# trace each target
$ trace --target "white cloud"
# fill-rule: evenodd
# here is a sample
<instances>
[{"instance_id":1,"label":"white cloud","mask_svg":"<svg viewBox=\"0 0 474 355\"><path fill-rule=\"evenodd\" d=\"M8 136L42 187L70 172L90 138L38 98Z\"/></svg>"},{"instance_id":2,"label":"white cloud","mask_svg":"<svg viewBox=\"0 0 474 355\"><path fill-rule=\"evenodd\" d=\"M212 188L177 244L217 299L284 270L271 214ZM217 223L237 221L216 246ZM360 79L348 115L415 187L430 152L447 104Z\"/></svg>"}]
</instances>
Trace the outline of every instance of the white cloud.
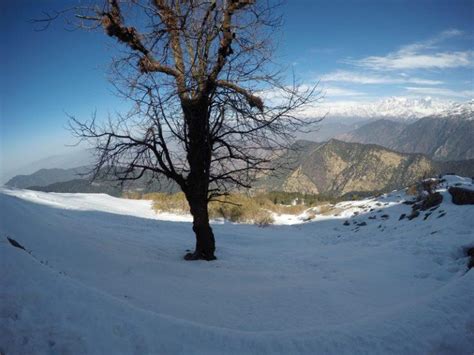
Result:
<instances>
[{"instance_id":1,"label":"white cloud","mask_svg":"<svg viewBox=\"0 0 474 355\"><path fill-rule=\"evenodd\" d=\"M322 76L321 79L322 81L331 82L345 82L361 84L408 84L431 85L438 85L443 83L442 81L425 79L413 77L409 77L407 74L403 73L399 77L375 74L370 74L348 71L339 70Z\"/></svg>"},{"instance_id":2,"label":"white cloud","mask_svg":"<svg viewBox=\"0 0 474 355\"><path fill-rule=\"evenodd\" d=\"M467 90L457 91L449 89L444 88L422 87L404 87L408 92L420 95L424 95L441 96L446 97L461 98L465 99L474 98L474 90Z\"/></svg>"},{"instance_id":3,"label":"white cloud","mask_svg":"<svg viewBox=\"0 0 474 355\"><path fill-rule=\"evenodd\" d=\"M442 32L441 35L441 36L443 39L452 37L456 36L460 36L464 34L466 34L462 31L457 29L452 28L454 29L449 29Z\"/></svg>"},{"instance_id":4,"label":"white cloud","mask_svg":"<svg viewBox=\"0 0 474 355\"><path fill-rule=\"evenodd\" d=\"M441 52L430 54L406 53L398 51L385 56L370 56L356 61L352 61L352 64L363 67L369 68L375 70L386 70L409 69L442 69L462 67L469 67L473 65L474 61L474 51Z\"/></svg>"},{"instance_id":5,"label":"white cloud","mask_svg":"<svg viewBox=\"0 0 474 355\"><path fill-rule=\"evenodd\" d=\"M451 29L441 33L438 35L425 41L413 43L402 47L397 51L389 53L384 56L370 56L357 60L345 60L346 63L374 70L378 70L429 69L442 69L474 66L474 51L470 50L464 51L439 51L438 44L450 38L461 36L465 33L456 29Z\"/></svg>"},{"instance_id":6,"label":"white cloud","mask_svg":"<svg viewBox=\"0 0 474 355\"><path fill-rule=\"evenodd\" d=\"M401 53L415 53L424 50L433 49L437 48L437 44L438 44L448 39L461 36L465 34L464 32L457 29L448 29L433 37L427 40L413 43L401 47L398 52Z\"/></svg>"}]
</instances>

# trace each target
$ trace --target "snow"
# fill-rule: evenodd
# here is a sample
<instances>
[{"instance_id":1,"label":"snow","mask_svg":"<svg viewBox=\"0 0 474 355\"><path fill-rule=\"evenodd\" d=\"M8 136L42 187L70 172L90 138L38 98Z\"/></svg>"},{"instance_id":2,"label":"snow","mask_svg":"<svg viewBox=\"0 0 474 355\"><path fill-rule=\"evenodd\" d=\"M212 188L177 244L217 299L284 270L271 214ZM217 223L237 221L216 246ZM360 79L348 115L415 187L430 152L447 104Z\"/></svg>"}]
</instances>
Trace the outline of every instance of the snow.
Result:
<instances>
[{"instance_id":1,"label":"snow","mask_svg":"<svg viewBox=\"0 0 474 355\"><path fill-rule=\"evenodd\" d=\"M469 101L461 103L454 103L446 110L441 113L440 116L443 117L458 116L468 120L473 120L474 118L474 99L469 100Z\"/></svg>"},{"instance_id":2,"label":"snow","mask_svg":"<svg viewBox=\"0 0 474 355\"><path fill-rule=\"evenodd\" d=\"M424 212L414 220L398 219L402 213L410 214L411 207L401 203L409 197L401 190L375 198L337 204L338 215L318 216L313 222L301 223L303 216L293 217L296 224L261 227L224 222L213 226L217 238L218 260L214 262L185 262L181 255L194 243L190 223L176 215L156 215L150 209L150 202L120 199L104 195L43 193L24 190L3 190L0 194L0 258L3 272L0 281L0 352L7 354L260 354L353 354L471 354L474 350L474 270L468 271L464 248L474 245L474 205L459 206L452 204L447 188L453 185L472 187L472 180L448 175L440 191L444 198L443 204L424 220ZM26 247L29 252L12 247L6 240L7 235ZM290 217L281 215L282 222L289 222Z\"/></svg>"},{"instance_id":3,"label":"snow","mask_svg":"<svg viewBox=\"0 0 474 355\"><path fill-rule=\"evenodd\" d=\"M24 189L0 188L0 193L15 196L27 201L59 208L86 211L99 211L111 213L165 221L191 222L193 217L189 214L179 213L156 212L152 210L152 200L137 200L116 198L106 194L80 193L49 193ZM296 216L289 214L273 214L276 225L285 225L300 224L306 219L305 215ZM212 221L213 224L219 224L224 223L220 218Z\"/></svg>"},{"instance_id":4,"label":"snow","mask_svg":"<svg viewBox=\"0 0 474 355\"><path fill-rule=\"evenodd\" d=\"M473 119L474 111L474 99L463 102L456 102L448 100L444 100L434 99L430 97L395 97L397 96L373 101L328 101L320 103L314 107L310 107L301 115L312 117L323 117L327 114L329 118L335 117L340 118L379 119L383 118L401 121L407 121L414 120L426 117L456 117L461 116L466 119Z\"/></svg>"},{"instance_id":5,"label":"snow","mask_svg":"<svg viewBox=\"0 0 474 355\"><path fill-rule=\"evenodd\" d=\"M0 188L0 193L15 196L24 200L57 208L85 211L98 211L144 218L169 221L193 221L190 215L162 212L158 213L152 210L152 201L148 200L138 200L117 198L106 194L80 193L50 193L21 189Z\"/></svg>"}]
</instances>

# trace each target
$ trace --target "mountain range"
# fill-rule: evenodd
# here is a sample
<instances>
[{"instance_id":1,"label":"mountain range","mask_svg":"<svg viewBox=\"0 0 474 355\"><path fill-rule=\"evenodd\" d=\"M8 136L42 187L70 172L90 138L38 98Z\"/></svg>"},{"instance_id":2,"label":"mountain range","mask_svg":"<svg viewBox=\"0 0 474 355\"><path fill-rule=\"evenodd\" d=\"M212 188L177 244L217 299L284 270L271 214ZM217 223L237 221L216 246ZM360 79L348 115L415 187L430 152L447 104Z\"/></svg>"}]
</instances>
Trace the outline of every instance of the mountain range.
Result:
<instances>
[{"instance_id":1,"label":"mountain range","mask_svg":"<svg viewBox=\"0 0 474 355\"><path fill-rule=\"evenodd\" d=\"M401 121L413 121L425 117L449 117L455 115L459 115L472 116L474 109L474 100L461 102L434 100L429 97L421 98L391 97L382 100L366 102L350 101L346 102L342 101L336 103L332 102L322 103L306 114L322 117L326 115L329 119L336 118L365 119L380 119L384 118Z\"/></svg>"},{"instance_id":2,"label":"mountain range","mask_svg":"<svg viewBox=\"0 0 474 355\"><path fill-rule=\"evenodd\" d=\"M67 169L61 168L41 169L31 174L13 176L6 184L7 186L15 188L28 188L33 186L40 187L44 187L49 185L77 179L86 179L82 174L86 174L89 168L85 166L84 167L72 168Z\"/></svg>"},{"instance_id":3,"label":"mountain range","mask_svg":"<svg viewBox=\"0 0 474 355\"><path fill-rule=\"evenodd\" d=\"M377 144L404 153L420 153L425 154L436 160L461 160L474 158L474 113L463 107L458 107L458 111L448 116L441 115L425 117L411 123L383 119L370 122L352 131L338 135L337 138L344 141L368 144Z\"/></svg>"},{"instance_id":4,"label":"mountain range","mask_svg":"<svg viewBox=\"0 0 474 355\"><path fill-rule=\"evenodd\" d=\"M69 193L105 193L114 196L120 196L126 191L135 191L144 193L157 191L166 192L177 192L179 189L176 184L164 178L153 177L149 173L145 173L141 179L129 181L122 184L116 181L113 181L113 177L105 174L101 174L93 181L90 180L91 166L85 166L80 168L62 169L58 168L48 169L41 169L33 174L16 176L9 180L5 185L6 187L13 188L27 189L48 192Z\"/></svg>"},{"instance_id":5,"label":"mountain range","mask_svg":"<svg viewBox=\"0 0 474 355\"><path fill-rule=\"evenodd\" d=\"M378 145L347 142L333 139L322 143L300 140L284 153L274 160L275 171L268 175L261 176L255 183L254 191L280 191L316 194L335 197L351 194L362 196L391 190L409 185L423 177L447 173L455 173L466 176L474 176L474 160L450 161L436 161L423 154L400 153ZM150 176L122 185L104 178L91 182L85 176L78 177L78 172L84 169L43 169L32 175L16 177L10 180L6 186L50 192L106 193L115 196L120 196L126 191L151 192L155 191L168 192L175 192L179 190L175 184L164 179L156 180Z\"/></svg>"},{"instance_id":6,"label":"mountain range","mask_svg":"<svg viewBox=\"0 0 474 355\"><path fill-rule=\"evenodd\" d=\"M93 164L94 160L94 152L90 149L80 149L75 147L65 153L49 156L36 161L31 162L13 169L6 169L4 166L0 171L0 184L5 183L13 177L20 175L30 175L42 169L52 169L56 168L61 169L70 169Z\"/></svg>"},{"instance_id":7,"label":"mountain range","mask_svg":"<svg viewBox=\"0 0 474 355\"><path fill-rule=\"evenodd\" d=\"M472 143L474 136L474 101L460 104L450 104L448 109L440 110L439 113L416 120L373 119L366 121L356 118L352 120L343 118L332 122L318 135L310 136L310 140L299 140L285 153L275 158L275 170L270 176L261 176L255 184L255 190L296 192L338 196L352 193L367 194L396 189L410 184L424 176L445 173L455 173L466 176L474 176L474 147ZM87 166L74 167L74 163L91 162L91 155L90 151L83 151L75 160L69 156L53 158L55 169L41 169L32 174L15 176L5 184L10 187L23 188L53 192L102 192L114 195L120 195L125 191L149 192L153 191L174 192L179 190L172 182L147 175L136 181L121 185L105 177L91 182L83 175L87 170ZM392 99L385 102L385 112L381 107L379 113L387 112L401 102L410 105L414 103ZM429 107L430 101L424 100L425 107ZM404 113L401 106L398 114ZM330 139L336 135L337 139Z\"/></svg>"}]
</instances>

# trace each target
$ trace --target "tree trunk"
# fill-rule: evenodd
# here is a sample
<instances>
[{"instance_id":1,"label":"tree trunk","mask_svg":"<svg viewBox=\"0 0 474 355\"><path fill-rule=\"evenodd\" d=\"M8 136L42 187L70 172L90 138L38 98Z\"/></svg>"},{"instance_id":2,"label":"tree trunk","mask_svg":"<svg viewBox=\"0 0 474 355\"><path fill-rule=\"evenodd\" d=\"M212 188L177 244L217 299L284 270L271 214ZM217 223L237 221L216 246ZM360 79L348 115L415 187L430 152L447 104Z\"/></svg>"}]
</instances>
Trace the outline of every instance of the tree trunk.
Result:
<instances>
[{"instance_id":1,"label":"tree trunk","mask_svg":"<svg viewBox=\"0 0 474 355\"><path fill-rule=\"evenodd\" d=\"M215 239L211 228L209 224L208 205L209 177L210 166L212 147L209 136L209 120L208 113L209 103L206 97L199 99L182 102L182 106L185 120L187 127L188 145L187 150L187 158L190 170L184 190L187 199L190 206L190 210L193 217L193 230L196 236L196 247L194 253L189 253L185 255L185 260L213 260L217 258L214 256L215 248Z\"/></svg>"},{"instance_id":2,"label":"tree trunk","mask_svg":"<svg viewBox=\"0 0 474 355\"><path fill-rule=\"evenodd\" d=\"M202 198L190 197L188 199L190 206L191 213L193 217L193 228L196 238L196 244L194 253L189 253L185 255L185 260L215 260L215 239L211 226L210 228L207 204L207 198L203 199Z\"/></svg>"}]
</instances>

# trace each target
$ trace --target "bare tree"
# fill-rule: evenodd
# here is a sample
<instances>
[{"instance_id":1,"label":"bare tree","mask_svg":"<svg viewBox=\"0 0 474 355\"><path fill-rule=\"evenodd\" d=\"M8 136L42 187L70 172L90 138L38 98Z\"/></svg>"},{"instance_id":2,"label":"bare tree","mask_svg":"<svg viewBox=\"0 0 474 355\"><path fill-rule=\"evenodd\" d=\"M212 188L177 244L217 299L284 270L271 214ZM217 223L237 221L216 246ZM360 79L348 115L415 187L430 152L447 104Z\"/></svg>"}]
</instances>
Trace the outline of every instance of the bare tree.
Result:
<instances>
[{"instance_id":1,"label":"bare tree","mask_svg":"<svg viewBox=\"0 0 474 355\"><path fill-rule=\"evenodd\" d=\"M126 114L111 118L105 123L97 123L95 118L84 123L72 117L70 126L78 138L93 141L97 154L95 176L102 172L113 173L116 179L123 181L139 179L146 173L155 176L163 176L177 183L184 193L189 204L196 238L195 252L184 255L186 260L215 260L215 238L209 223L208 202L221 196L234 188L249 188L257 175L272 168L269 163L278 149L287 146L297 132L311 130L316 120L298 118L297 111L318 97L314 87L300 87L294 81L289 85L283 83L285 78L272 61L273 48L271 39L280 23L280 17L275 16L275 7L266 1L245 0L170 0L129 1L109 0L101 7L77 7L73 9L75 22L80 28L103 28L106 34L117 40L126 51L112 62L113 82L119 93L133 102L133 109ZM46 18L47 23L56 16Z\"/></svg>"}]
</instances>

